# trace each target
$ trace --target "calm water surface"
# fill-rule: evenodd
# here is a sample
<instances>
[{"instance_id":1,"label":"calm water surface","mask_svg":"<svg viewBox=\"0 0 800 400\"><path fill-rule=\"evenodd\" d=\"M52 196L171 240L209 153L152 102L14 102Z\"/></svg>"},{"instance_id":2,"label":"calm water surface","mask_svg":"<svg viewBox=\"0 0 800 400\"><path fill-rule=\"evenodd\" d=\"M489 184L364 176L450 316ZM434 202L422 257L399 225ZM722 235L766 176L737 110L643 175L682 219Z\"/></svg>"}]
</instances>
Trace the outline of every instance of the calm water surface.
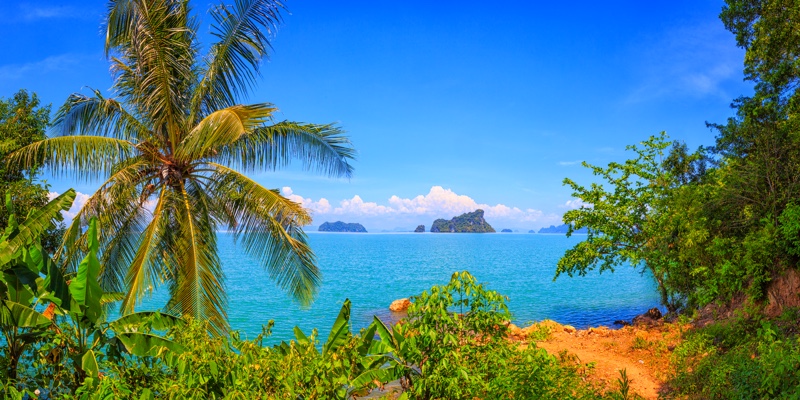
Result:
<instances>
[{"instance_id":1,"label":"calm water surface","mask_svg":"<svg viewBox=\"0 0 800 400\"><path fill-rule=\"evenodd\" d=\"M315 327L319 328L321 339L326 338L344 300L348 298L352 301L352 320L355 330L368 325L374 315L389 319L388 305L395 299L412 296L437 284L446 284L454 271L467 270L489 288L508 296L508 305L517 324L548 318L578 327L610 325L617 319L629 319L659 304L653 279L630 268L621 268L612 273L591 273L585 277L562 277L553 281L557 261L567 250L586 236L578 235L568 238L562 235L520 234L380 234L310 233L310 243L318 257L323 279L318 298L305 310L295 303L270 280L266 271L234 245L231 235L222 233L219 238L219 249L227 279L230 324L245 337L253 338L270 319L276 320L271 342L293 338L292 329L297 325L308 334ZM139 309L157 309L165 303L165 293L157 293Z\"/></svg>"}]
</instances>

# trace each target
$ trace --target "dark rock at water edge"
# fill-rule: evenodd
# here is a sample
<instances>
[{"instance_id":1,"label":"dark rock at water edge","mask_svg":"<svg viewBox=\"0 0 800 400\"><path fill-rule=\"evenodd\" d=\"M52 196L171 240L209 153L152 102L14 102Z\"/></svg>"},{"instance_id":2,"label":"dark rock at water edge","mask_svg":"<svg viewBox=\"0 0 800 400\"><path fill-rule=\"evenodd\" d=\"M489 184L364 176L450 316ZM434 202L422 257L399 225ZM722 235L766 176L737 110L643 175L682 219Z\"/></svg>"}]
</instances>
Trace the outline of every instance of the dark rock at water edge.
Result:
<instances>
[{"instance_id":1,"label":"dark rock at water edge","mask_svg":"<svg viewBox=\"0 0 800 400\"><path fill-rule=\"evenodd\" d=\"M503 229L502 228L501 233L510 233L513 231L510 229Z\"/></svg>"},{"instance_id":2,"label":"dark rock at water edge","mask_svg":"<svg viewBox=\"0 0 800 400\"><path fill-rule=\"evenodd\" d=\"M423 225L418 225L414 231L416 233L420 233L425 232L425 226Z\"/></svg>"},{"instance_id":3,"label":"dark rock at water edge","mask_svg":"<svg viewBox=\"0 0 800 400\"><path fill-rule=\"evenodd\" d=\"M548 228L541 228L537 233L560 234L566 234L570 226L566 224L561 225L557 226L552 225ZM587 228L582 228L573 231L573 233L583 234L588 233Z\"/></svg>"},{"instance_id":4,"label":"dark rock at water edge","mask_svg":"<svg viewBox=\"0 0 800 400\"><path fill-rule=\"evenodd\" d=\"M662 325L664 321L661 321L662 315L661 311L657 308L652 308L645 313L634 317L632 321L632 325L647 326L655 326Z\"/></svg>"},{"instance_id":5,"label":"dark rock at water edge","mask_svg":"<svg viewBox=\"0 0 800 400\"><path fill-rule=\"evenodd\" d=\"M357 223L347 223L340 221L332 222L326 222L321 225L318 230L321 232L348 232L363 233L367 233L367 231L361 224Z\"/></svg>"},{"instance_id":6,"label":"dark rock at water edge","mask_svg":"<svg viewBox=\"0 0 800 400\"><path fill-rule=\"evenodd\" d=\"M492 233L496 231L484 220L484 211L479 209L470 213L465 213L450 220L438 219L433 222L430 232L448 233Z\"/></svg>"}]
</instances>

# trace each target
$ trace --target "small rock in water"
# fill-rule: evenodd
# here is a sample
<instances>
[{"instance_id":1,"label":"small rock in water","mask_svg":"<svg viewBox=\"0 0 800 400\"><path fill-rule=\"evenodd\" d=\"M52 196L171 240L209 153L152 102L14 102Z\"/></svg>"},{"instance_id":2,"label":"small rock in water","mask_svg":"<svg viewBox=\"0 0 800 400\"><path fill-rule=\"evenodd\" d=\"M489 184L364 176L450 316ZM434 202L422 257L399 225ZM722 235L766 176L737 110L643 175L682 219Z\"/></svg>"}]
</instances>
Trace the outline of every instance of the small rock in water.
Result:
<instances>
[{"instance_id":1,"label":"small rock in water","mask_svg":"<svg viewBox=\"0 0 800 400\"><path fill-rule=\"evenodd\" d=\"M404 298L393 301L389 307L390 310L394 312L399 312L406 311L410 305L411 303L409 299L407 298Z\"/></svg>"},{"instance_id":2,"label":"small rock in water","mask_svg":"<svg viewBox=\"0 0 800 400\"><path fill-rule=\"evenodd\" d=\"M627 326L631 325L630 324L630 323L624 320L616 320L615 322L614 320L614 325Z\"/></svg>"}]
</instances>

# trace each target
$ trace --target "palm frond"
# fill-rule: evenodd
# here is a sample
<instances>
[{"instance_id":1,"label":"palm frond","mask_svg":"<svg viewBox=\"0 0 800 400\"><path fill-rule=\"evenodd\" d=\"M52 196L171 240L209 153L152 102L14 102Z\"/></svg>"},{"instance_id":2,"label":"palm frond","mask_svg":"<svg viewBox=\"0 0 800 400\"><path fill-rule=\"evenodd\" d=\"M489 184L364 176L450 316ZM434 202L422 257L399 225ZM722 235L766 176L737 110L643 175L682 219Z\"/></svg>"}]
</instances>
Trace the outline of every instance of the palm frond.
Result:
<instances>
[{"instance_id":1,"label":"palm frond","mask_svg":"<svg viewBox=\"0 0 800 400\"><path fill-rule=\"evenodd\" d=\"M196 318L208 320L213 333L220 335L227 331L227 298L224 285L224 275L216 249L216 225L210 213L209 207L211 200L205 188L189 180L188 184L182 184L175 197L179 204L175 204L175 228L179 231L173 232L172 251L176 261L170 300L166 308L167 312L174 315L191 315Z\"/></svg>"},{"instance_id":2,"label":"palm frond","mask_svg":"<svg viewBox=\"0 0 800 400\"><path fill-rule=\"evenodd\" d=\"M321 280L321 275L316 263L316 258L308 245L306 236L301 227L311 222L310 217L302 206L282 196L276 191L267 189L238 172L217 164L208 164L218 170L211 176L208 192L214 194L217 210L231 210L235 216L236 224L230 227L233 231L237 241L242 243L247 254L258 259L274 281L302 304L307 305L313 300Z\"/></svg>"},{"instance_id":3,"label":"palm frond","mask_svg":"<svg viewBox=\"0 0 800 400\"><path fill-rule=\"evenodd\" d=\"M154 139L145 125L128 112L117 100L104 98L100 92L95 90L95 96L91 97L76 93L70 95L65 103L59 108L52 126L61 136L79 134L91 134L109 137L135 142L141 142Z\"/></svg>"},{"instance_id":4,"label":"palm frond","mask_svg":"<svg viewBox=\"0 0 800 400\"><path fill-rule=\"evenodd\" d=\"M163 187L152 214L152 220L140 234L134 259L127 263L127 273L125 279L126 292L121 307L121 313L126 314L135 312L135 307L147 292L152 292L156 282L154 282L159 270L162 266L159 261L161 257L160 251L165 243L165 231L170 228L166 210L168 199L169 189Z\"/></svg>"},{"instance_id":5,"label":"palm frond","mask_svg":"<svg viewBox=\"0 0 800 400\"><path fill-rule=\"evenodd\" d=\"M103 267L101 274L103 288L108 291L119 291L123 289L125 263L131 261L134 251L132 241L137 239L146 216L146 210L142 207L147 198L142 198L140 189L147 181L150 164L141 158L134 157L122 164L98 189L93 195L89 197L68 226L62 238L62 245L56 253L55 258L64 270L72 272L84 255L85 233L83 229L93 217L97 217L99 227L103 234L100 238L102 251L101 260Z\"/></svg>"},{"instance_id":6,"label":"palm frond","mask_svg":"<svg viewBox=\"0 0 800 400\"><path fill-rule=\"evenodd\" d=\"M269 39L282 19L280 14L281 4L273 0L236 0L234 6L222 4L212 10L211 15L214 20L211 33L220 40L212 46L198 86L193 94L190 121L194 121L211 111L226 108L236 104L236 99L247 95L248 90L252 87L258 74L259 64L271 48Z\"/></svg>"},{"instance_id":7,"label":"palm frond","mask_svg":"<svg viewBox=\"0 0 800 400\"><path fill-rule=\"evenodd\" d=\"M176 158L191 160L201 159L213 154L217 149L234 142L244 135L252 132L265 123L276 109L269 104L256 104L246 106L240 105L229 107L212 113L199 122L189 133L180 144L176 151Z\"/></svg>"},{"instance_id":8,"label":"palm frond","mask_svg":"<svg viewBox=\"0 0 800 400\"><path fill-rule=\"evenodd\" d=\"M143 115L151 123L154 133L160 136L162 142L174 144L180 142L184 124L184 113L188 108L189 99L185 96L195 79L193 68L195 54L193 20L189 15L188 1L123 0L112 3L107 26L106 52L115 51L119 53L122 63L128 67L122 89L129 95L128 101L137 107L137 114Z\"/></svg>"},{"instance_id":9,"label":"palm frond","mask_svg":"<svg viewBox=\"0 0 800 400\"><path fill-rule=\"evenodd\" d=\"M137 0L111 0L109 3L109 9L106 21L106 35L105 48L106 56L108 56L112 49L118 48L126 46L130 43L131 31L133 30L137 16L136 11L141 2Z\"/></svg>"},{"instance_id":10,"label":"palm frond","mask_svg":"<svg viewBox=\"0 0 800 400\"><path fill-rule=\"evenodd\" d=\"M10 154L7 159L8 163L24 169L29 169L36 166L41 166L55 175L63 175L69 173L79 179L87 180L107 175L112 172L116 165L137 154L136 146L129 141L113 138L94 136L60 136L39 141L24 147Z\"/></svg>"},{"instance_id":11,"label":"palm frond","mask_svg":"<svg viewBox=\"0 0 800 400\"><path fill-rule=\"evenodd\" d=\"M28 245L43 232L52 226L57 215L62 211L68 210L75 199L76 193L72 188L60 195L29 215L25 222L17 226L17 233L13 237L9 237L0 243L0 266L9 262L20 248Z\"/></svg>"},{"instance_id":12,"label":"palm frond","mask_svg":"<svg viewBox=\"0 0 800 400\"><path fill-rule=\"evenodd\" d=\"M332 177L351 177L353 168L350 162L355 159L355 151L342 130L334 125L307 124L285 121L276 124L259 128L252 133L243 135L236 141L219 149L219 155L214 159L224 164L247 171L266 169L274 170L286 166L294 159L299 159L306 169L325 174Z\"/></svg>"}]
</instances>

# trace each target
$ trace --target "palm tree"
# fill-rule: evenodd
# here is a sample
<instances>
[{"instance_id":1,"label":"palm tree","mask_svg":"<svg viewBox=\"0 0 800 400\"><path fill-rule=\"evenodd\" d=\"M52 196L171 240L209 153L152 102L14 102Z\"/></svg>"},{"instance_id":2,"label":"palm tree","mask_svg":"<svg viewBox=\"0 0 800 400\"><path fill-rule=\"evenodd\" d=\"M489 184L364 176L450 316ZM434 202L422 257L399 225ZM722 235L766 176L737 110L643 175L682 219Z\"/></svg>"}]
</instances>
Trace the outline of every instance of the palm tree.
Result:
<instances>
[{"instance_id":1,"label":"palm tree","mask_svg":"<svg viewBox=\"0 0 800 400\"><path fill-rule=\"evenodd\" d=\"M131 313L144 296L163 283L171 293L165 308L167 312L210 320L213 332L222 333L227 327L224 275L216 249L218 229L228 229L249 255L257 258L279 285L303 304L312 300L321 277L302 227L312 222L309 213L301 206L240 173L275 169L298 157L307 168L334 177L351 177L354 153L349 141L337 126L278 121L273 118L276 108L268 102L241 106L236 99L247 95L259 76L259 65L270 48L269 38L281 21L280 4L270 0L236 0L234 6L220 5L211 10L211 32L218 40L204 57L199 56L196 19L192 16L187 0L111 0L107 17L106 53L110 60L115 98L106 98L97 90L92 97L73 93L57 113L54 125L55 137L36 142L9 155L10 162L25 167L40 165L54 173L86 180L105 179L98 190L90 197L66 231L62 248L56 255L68 271L73 271L85 253L85 225L96 216L101 233L102 263L101 282L104 290L125 292L120 312Z\"/></svg>"}]
</instances>

